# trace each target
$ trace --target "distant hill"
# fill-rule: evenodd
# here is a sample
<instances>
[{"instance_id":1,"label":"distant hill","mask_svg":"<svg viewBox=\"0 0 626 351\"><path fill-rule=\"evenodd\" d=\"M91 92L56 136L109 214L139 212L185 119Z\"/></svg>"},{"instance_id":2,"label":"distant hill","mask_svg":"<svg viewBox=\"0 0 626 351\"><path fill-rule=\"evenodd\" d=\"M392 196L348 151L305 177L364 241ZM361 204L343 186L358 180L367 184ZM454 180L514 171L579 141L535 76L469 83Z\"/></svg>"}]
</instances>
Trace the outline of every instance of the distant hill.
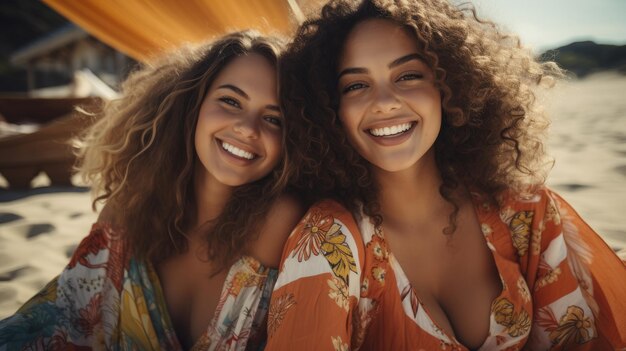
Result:
<instances>
[{"instance_id":1,"label":"distant hill","mask_svg":"<svg viewBox=\"0 0 626 351\"><path fill-rule=\"evenodd\" d=\"M626 45L621 46L598 44L592 41L584 41L580 42L576 42L554 49L549 50L540 55L541 61L554 61L559 64L562 68L574 73L579 77L583 77L591 73L608 70L614 70L626 75Z\"/></svg>"}]
</instances>

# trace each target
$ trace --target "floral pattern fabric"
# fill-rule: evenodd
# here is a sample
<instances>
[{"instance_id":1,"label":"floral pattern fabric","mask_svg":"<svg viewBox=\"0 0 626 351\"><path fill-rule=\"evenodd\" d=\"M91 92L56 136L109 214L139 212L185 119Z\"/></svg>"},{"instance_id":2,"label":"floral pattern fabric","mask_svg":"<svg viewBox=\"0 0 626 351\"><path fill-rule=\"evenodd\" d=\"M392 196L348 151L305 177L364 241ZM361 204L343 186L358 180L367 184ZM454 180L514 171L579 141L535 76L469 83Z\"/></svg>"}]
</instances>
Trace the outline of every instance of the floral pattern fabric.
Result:
<instances>
[{"instance_id":1,"label":"floral pattern fabric","mask_svg":"<svg viewBox=\"0 0 626 351\"><path fill-rule=\"evenodd\" d=\"M124 245L119 232L104 224L95 223L88 236L79 245L66 269L23 306L12 316L0 322L0 350L181 350L168 314L158 277L152 264L134 259ZM276 270L266 268L253 258L244 256L230 267L215 314L206 331L194 345L192 350L253 350L262 349L266 336L266 322L271 291L276 278Z\"/></svg>"},{"instance_id":2,"label":"floral pattern fabric","mask_svg":"<svg viewBox=\"0 0 626 351\"><path fill-rule=\"evenodd\" d=\"M503 285L502 293L492 302L489 333L480 350L626 350L626 266L563 199L548 189L543 188L531 194L503 193L498 200L500 206L492 206L478 194L473 194L474 204L488 248L492 254ZM287 241L270 307L268 350L468 350L459 342L436 325L419 299L387 244L382 229L374 226L369 218L360 213L353 215L334 201L322 201L311 208Z\"/></svg>"}]
</instances>

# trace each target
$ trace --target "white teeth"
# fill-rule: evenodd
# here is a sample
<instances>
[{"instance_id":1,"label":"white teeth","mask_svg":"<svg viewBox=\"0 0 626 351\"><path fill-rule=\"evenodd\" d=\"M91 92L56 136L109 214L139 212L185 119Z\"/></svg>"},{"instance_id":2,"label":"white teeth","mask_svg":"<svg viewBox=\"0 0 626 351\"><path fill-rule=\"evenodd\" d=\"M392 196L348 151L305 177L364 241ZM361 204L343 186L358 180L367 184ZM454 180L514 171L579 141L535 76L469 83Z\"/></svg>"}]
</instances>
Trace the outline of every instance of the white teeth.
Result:
<instances>
[{"instance_id":1,"label":"white teeth","mask_svg":"<svg viewBox=\"0 0 626 351\"><path fill-rule=\"evenodd\" d=\"M223 149L236 156L244 158L250 160L254 158L254 154L251 153L236 147L233 145L226 142L222 141L222 145Z\"/></svg>"},{"instance_id":2,"label":"white teeth","mask_svg":"<svg viewBox=\"0 0 626 351\"><path fill-rule=\"evenodd\" d=\"M372 135L377 136L386 136L395 135L406 131L410 129L411 127L411 123L406 123L402 124L389 127L380 128L372 129L369 130Z\"/></svg>"}]
</instances>

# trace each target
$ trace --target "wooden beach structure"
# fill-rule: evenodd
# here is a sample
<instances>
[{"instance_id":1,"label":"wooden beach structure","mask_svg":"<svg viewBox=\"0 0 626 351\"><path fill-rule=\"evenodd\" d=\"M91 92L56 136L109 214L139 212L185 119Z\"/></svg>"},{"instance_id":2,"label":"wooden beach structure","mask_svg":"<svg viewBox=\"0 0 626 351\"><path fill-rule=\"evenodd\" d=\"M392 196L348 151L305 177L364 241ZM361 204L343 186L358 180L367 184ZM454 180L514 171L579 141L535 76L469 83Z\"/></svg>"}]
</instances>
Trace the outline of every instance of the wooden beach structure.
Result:
<instances>
[{"instance_id":1,"label":"wooden beach structure","mask_svg":"<svg viewBox=\"0 0 626 351\"><path fill-rule=\"evenodd\" d=\"M320 4L323 0L240 0L218 1L211 0L189 1L170 0L109 2L99 1L44 0L47 5L79 26L80 30L70 28L55 37L54 45L75 40L86 40L88 34L137 61L148 62L154 57L183 43L199 43L234 30L255 29L263 33L289 36L307 13ZM12 187L29 188L32 178L40 172L45 172L53 185L70 185L71 172L75 159L70 140L90 124L89 119L79 117L73 110L76 104L97 104L103 101L96 98L82 99L70 96L60 99L0 98L0 112L8 122L21 123L27 120L43 124L38 130L30 134L0 137L0 172ZM27 61L42 50L30 48L15 57L15 61Z\"/></svg>"},{"instance_id":2,"label":"wooden beach structure","mask_svg":"<svg viewBox=\"0 0 626 351\"><path fill-rule=\"evenodd\" d=\"M26 121L40 123L41 127L34 132L26 134L15 134L0 138L0 173L7 181L10 188L29 188L33 178L41 172L46 173L52 185L71 186L72 171L75 159L72 141L82 130L91 124L93 119L79 113L75 110L75 106L83 106L88 110L97 108L102 102L101 98L69 98L55 99L33 98L0 98L0 112L6 120L13 123Z\"/></svg>"}]
</instances>

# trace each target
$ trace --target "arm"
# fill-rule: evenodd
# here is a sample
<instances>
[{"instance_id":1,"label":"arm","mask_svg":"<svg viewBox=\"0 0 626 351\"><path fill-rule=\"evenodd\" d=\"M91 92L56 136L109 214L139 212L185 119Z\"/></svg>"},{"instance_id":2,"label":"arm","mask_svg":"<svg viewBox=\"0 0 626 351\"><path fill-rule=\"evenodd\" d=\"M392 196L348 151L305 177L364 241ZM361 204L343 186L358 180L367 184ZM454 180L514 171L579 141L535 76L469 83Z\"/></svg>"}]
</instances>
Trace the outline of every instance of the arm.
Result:
<instances>
[{"instance_id":1,"label":"arm","mask_svg":"<svg viewBox=\"0 0 626 351\"><path fill-rule=\"evenodd\" d=\"M111 241L111 232L108 228L95 224L90 233L78 246L70 262L63 272L26 303L12 316L0 322L0 350L10 350L30 347L34 349L67 349L77 345L97 347L98 341L95 337L102 328L101 317L101 293L104 283Z\"/></svg>"},{"instance_id":2,"label":"arm","mask_svg":"<svg viewBox=\"0 0 626 351\"><path fill-rule=\"evenodd\" d=\"M299 200L293 196L285 194L278 198L276 202L270 209L265 222L262 226L258 237L251 245L250 250L250 254L266 267L277 268L279 265L285 242L291 231L297 224L304 214L305 210Z\"/></svg>"},{"instance_id":3,"label":"arm","mask_svg":"<svg viewBox=\"0 0 626 351\"><path fill-rule=\"evenodd\" d=\"M550 345L554 349L582 350L619 349L626 347L626 306L623 302L626 297L626 269L621 261L603 241L560 196L547 190L535 212L534 231L541 233L540 238L535 238L536 242L531 239L531 249L535 245L541 249L539 255L528 255L528 267L536 266L534 277L528 279L533 298L534 314L529 347L533 341L539 345Z\"/></svg>"},{"instance_id":4,"label":"arm","mask_svg":"<svg viewBox=\"0 0 626 351\"><path fill-rule=\"evenodd\" d=\"M360 281L364 250L360 234L352 216L349 212L334 202L326 201L313 206L294 230L288 239L284 249L277 282L272 296L268 324L268 339L267 350L347 350L351 340L353 327L352 320L360 293Z\"/></svg>"}]
</instances>

